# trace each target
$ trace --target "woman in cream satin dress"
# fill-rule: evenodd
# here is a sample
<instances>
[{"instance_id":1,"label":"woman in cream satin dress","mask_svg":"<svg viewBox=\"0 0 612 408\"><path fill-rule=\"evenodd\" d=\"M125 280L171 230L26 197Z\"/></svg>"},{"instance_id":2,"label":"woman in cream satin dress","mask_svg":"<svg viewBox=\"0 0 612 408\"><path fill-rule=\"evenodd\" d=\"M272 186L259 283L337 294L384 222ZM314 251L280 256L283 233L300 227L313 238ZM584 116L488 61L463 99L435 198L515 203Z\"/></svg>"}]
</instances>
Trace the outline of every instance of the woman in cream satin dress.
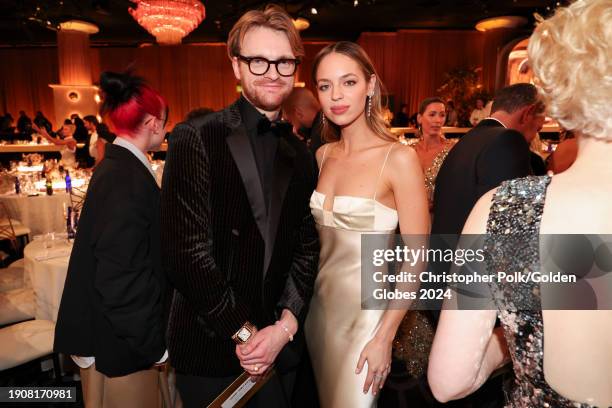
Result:
<instances>
[{"instance_id":1,"label":"woman in cream satin dress","mask_svg":"<svg viewBox=\"0 0 612 408\"><path fill-rule=\"evenodd\" d=\"M390 369L392 340L406 310L362 310L361 287L361 234L393 234L399 224L402 234L429 234L429 218L422 171L417 156L411 148L398 144L383 123L381 103L382 86L369 58L356 43L340 42L326 47L314 59L313 74L324 115L323 136L329 143L318 150L317 159L320 169L319 183L311 199L311 208L319 232L321 247L319 270L305 326L306 337L322 408L373 407Z\"/></svg>"}]
</instances>

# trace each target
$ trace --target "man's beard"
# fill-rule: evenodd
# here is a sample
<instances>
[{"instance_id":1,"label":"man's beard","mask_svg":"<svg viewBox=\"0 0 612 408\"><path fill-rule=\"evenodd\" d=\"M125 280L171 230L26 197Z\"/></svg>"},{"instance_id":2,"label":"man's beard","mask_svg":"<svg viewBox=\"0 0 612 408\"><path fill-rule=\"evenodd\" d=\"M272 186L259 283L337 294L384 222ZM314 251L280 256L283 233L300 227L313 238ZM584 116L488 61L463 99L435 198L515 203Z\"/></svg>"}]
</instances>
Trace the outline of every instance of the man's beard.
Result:
<instances>
[{"instance_id":1,"label":"man's beard","mask_svg":"<svg viewBox=\"0 0 612 408\"><path fill-rule=\"evenodd\" d=\"M281 79L276 80L277 81L259 80L255 81L251 87L251 85L243 86L243 92L247 99L257 108L267 111L275 111L280 109L282 102L287 98L291 91L291 88L283 88L280 94L278 94L273 97L266 97L264 89L256 89L256 87L271 83L283 86L287 86L287 83Z\"/></svg>"}]
</instances>

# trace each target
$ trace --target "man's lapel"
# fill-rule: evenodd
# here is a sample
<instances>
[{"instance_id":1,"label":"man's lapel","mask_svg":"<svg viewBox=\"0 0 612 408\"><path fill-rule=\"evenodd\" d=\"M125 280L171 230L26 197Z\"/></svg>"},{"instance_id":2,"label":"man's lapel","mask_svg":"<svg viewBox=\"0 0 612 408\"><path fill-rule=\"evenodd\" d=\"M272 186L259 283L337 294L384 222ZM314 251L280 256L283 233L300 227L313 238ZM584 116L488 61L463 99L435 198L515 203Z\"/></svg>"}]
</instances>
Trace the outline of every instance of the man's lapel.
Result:
<instances>
[{"instance_id":1,"label":"man's lapel","mask_svg":"<svg viewBox=\"0 0 612 408\"><path fill-rule=\"evenodd\" d=\"M268 239L264 261L264 277L268 269L271 259L274 247L284 200L294 169L294 163L296 154L295 150L286 139L287 135L282 134L279 138L278 149L275 157L273 183L271 193L271 197L268 227Z\"/></svg>"},{"instance_id":2,"label":"man's lapel","mask_svg":"<svg viewBox=\"0 0 612 408\"><path fill-rule=\"evenodd\" d=\"M224 118L231 130L230 134L225 138L235 163L239 171L253 214L255 221L267 248L267 220L264 196L260 181L254 156L246 130L241 120L238 105L236 102L226 110Z\"/></svg>"}]
</instances>

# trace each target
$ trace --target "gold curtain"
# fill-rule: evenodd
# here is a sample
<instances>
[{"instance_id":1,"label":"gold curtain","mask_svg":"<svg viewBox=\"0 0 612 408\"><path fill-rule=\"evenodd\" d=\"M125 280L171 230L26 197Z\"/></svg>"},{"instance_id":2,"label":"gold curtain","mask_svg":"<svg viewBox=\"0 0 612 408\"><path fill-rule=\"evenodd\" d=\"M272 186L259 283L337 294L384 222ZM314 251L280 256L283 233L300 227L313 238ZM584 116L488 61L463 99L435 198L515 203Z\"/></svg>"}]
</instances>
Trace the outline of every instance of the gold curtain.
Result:
<instances>
[{"instance_id":1,"label":"gold curtain","mask_svg":"<svg viewBox=\"0 0 612 408\"><path fill-rule=\"evenodd\" d=\"M52 121L55 116L53 93L48 84L58 83L58 60L56 48L30 48L26 49L4 49L0 50L0 102L0 114L11 113L16 123L19 111L23 110L32 118L37 110L42 111L44 115Z\"/></svg>"},{"instance_id":2,"label":"gold curtain","mask_svg":"<svg viewBox=\"0 0 612 408\"><path fill-rule=\"evenodd\" d=\"M58 46L59 78L59 83L63 85L92 85L90 65L90 42L88 33L72 30L60 30L57 32Z\"/></svg>"},{"instance_id":3,"label":"gold curtain","mask_svg":"<svg viewBox=\"0 0 612 408\"><path fill-rule=\"evenodd\" d=\"M468 67L483 67L483 34L477 31L401 30L396 33L363 33L359 38L358 42L369 55L387 88L388 93L394 96L396 111L401 103L407 103L409 114L416 112L420 101L429 96L435 96L437 90L444 81L444 74L453 68Z\"/></svg>"},{"instance_id":4,"label":"gold curtain","mask_svg":"<svg viewBox=\"0 0 612 408\"><path fill-rule=\"evenodd\" d=\"M403 30L393 33L364 33L357 40L370 56L390 94L395 96L395 110L402 103L408 103L410 113L416 112L419 102L425 97L434 95L443 82L445 73L454 68L474 66L482 67L483 87L493 93L498 52L511 36L507 33L486 36L478 31ZM170 126L180 122L190 110L200 107L207 107L217 110L226 106L238 97L237 86L226 52L225 44L196 44L176 46L145 46L137 48L107 47L91 48L89 52L93 82L97 82L101 71L107 70L121 71L130 66L166 98L170 107ZM18 110L24 110L31 116L40 109L49 119L54 117L52 90L47 85L59 82L57 48L34 48L30 49L0 49L0 109L17 117ZM306 57L299 67L298 79L315 92L311 79L312 62L318 51L330 42L305 42Z\"/></svg>"}]
</instances>

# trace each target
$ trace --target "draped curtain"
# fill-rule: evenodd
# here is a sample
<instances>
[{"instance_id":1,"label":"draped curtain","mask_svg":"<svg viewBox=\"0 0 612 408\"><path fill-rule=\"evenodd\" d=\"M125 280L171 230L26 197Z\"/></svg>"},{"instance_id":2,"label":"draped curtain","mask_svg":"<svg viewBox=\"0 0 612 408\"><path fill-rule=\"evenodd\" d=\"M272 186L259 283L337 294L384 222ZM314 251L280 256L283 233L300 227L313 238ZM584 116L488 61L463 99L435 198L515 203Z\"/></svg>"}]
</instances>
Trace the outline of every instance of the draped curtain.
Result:
<instances>
[{"instance_id":1,"label":"draped curtain","mask_svg":"<svg viewBox=\"0 0 612 408\"><path fill-rule=\"evenodd\" d=\"M58 83L58 57L56 48L34 48L32 49L0 49L0 114L11 113L16 123L19 111L23 110L32 118L37 110L42 111L51 121L55 116L53 93L48 84Z\"/></svg>"},{"instance_id":2,"label":"draped curtain","mask_svg":"<svg viewBox=\"0 0 612 408\"><path fill-rule=\"evenodd\" d=\"M59 46L58 48L59 78L60 84L73 85L92 85L92 79L90 69L90 42L88 33L72 30L58 30L57 37Z\"/></svg>"},{"instance_id":3,"label":"draped curtain","mask_svg":"<svg viewBox=\"0 0 612 408\"><path fill-rule=\"evenodd\" d=\"M454 68L482 66L483 86L493 92L498 61L496 53L512 35L486 35L477 31L401 30L394 33L363 33L358 40L372 59L389 94L393 95L395 110L402 103L407 103L411 112L415 112L421 99L435 94L444 81L444 73ZM96 83L101 71L108 70L122 71L130 66L166 98L170 107L169 126L181 121L190 110L201 107L207 107L217 110L229 104L238 97L237 86L226 52L225 43L211 44L192 44L176 46L107 47L91 48L88 56L91 62L91 76ZM40 110L49 118L54 118L53 95L48 85L59 83L57 48L42 48L0 49L0 113L9 112L16 118L19 110L24 110L32 117L36 110ZM315 54L330 42L305 42L306 56L298 68L297 79L315 92L311 79L312 64Z\"/></svg>"},{"instance_id":4,"label":"draped curtain","mask_svg":"<svg viewBox=\"0 0 612 408\"><path fill-rule=\"evenodd\" d=\"M365 50L372 60L389 93L393 98L396 111L402 102L407 104L409 113L417 112L420 101L427 97L437 95L437 89L444 83L444 74L454 68L471 67L483 67L483 34L476 31L407 30L401 30L396 33L364 33L359 37L358 42Z\"/></svg>"}]
</instances>

